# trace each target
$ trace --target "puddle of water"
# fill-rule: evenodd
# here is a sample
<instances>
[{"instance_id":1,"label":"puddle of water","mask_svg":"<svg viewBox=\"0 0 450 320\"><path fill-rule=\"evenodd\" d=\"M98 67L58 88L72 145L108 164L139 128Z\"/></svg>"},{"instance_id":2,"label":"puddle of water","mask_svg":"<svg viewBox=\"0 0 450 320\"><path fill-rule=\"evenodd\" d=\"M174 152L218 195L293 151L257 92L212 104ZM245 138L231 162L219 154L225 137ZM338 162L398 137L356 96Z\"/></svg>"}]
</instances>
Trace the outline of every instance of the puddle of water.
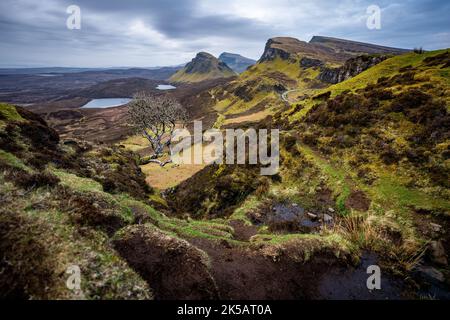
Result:
<instances>
[{"instance_id":1,"label":"puddle of water","mask_svg":"<svg viewBox=\"0 0 450 320\"><path fill-rule=\"evenodd\" d=\"M335 267L330 269L328 273L323 276L319 283L318 290L322 299L335 300L379 300L392 299L396 300L405 298L402 294L404 287L402 281L386 274L381 269L381 290L369 290L367 287L367 279L371 275L367 273L367 268L372 265L378 265L378 255L367 252L362 255L360 265L356 268L351 268Z\"/></svg>"},{"instance_id":2,"label":"puddle of water","mask_svg":"<svg viewBox=\"0 0 450 320\"><path fill-rule=\"evenodd\" d=\"M321 224L318 219L313 221L306 213L305 209L300 206L293 204L286 204L278 203L273 206L273 212L269 216L267 220L268 224L282 229L284 224L289 229L295 229L291 231L295 231L296 227L298 227L298 231L302 230L307 231L311 231L315 228L318 228Z\"/></svg>"}]
</instances>

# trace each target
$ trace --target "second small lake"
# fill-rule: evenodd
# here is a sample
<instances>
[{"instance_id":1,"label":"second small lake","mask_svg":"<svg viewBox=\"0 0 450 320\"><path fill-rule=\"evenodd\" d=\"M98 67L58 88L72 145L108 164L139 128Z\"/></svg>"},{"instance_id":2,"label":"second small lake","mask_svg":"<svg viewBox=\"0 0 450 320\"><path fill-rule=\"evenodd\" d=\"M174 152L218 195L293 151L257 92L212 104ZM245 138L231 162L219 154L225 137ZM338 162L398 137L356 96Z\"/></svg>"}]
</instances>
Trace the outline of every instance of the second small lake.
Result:
<instances>
[{"instance_id":1,"label":"second small lake","mask_svg":"<svg viewBox=\"0 0 450 320\"><path fill-rule=\"evenodd\" d=\"M156 89L161 90L172 90L176 89L176 87L171 85L167 85L161 84L157 86Z\"/></svg>"},{"instance_id":2,"label":"second small lake","mask_svg":"<svg viewBox=\"0 0 450 320\"><path fill-rule=\"evenodd\" d=\"M82 107L83 108L108 108L120 106L128 104L131 100L132 99L126 98L107 98L103 99L94 99Z\"/></svg>"}]
</instances>

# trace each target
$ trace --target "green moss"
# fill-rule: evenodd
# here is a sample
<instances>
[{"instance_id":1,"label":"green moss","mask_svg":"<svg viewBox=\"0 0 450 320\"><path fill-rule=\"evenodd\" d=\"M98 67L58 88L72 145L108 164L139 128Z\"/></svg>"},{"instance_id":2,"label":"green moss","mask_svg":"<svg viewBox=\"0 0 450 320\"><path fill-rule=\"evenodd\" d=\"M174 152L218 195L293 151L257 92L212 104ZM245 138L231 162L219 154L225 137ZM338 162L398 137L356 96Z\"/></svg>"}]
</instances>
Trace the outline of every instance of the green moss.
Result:
<instances>
[{"instance_id":1,"label":"green moss","mask_svg":"<svg viewBox=\"0 0 450 320\"><path fill-rule=\"evenodd\" d=\"M335 167L329 162L317 155L313 150L308 147L304 145L298 145L299 150L318 168L326 175L327 181L329 186L333 191L336 197L336 206L338 210L341 214L346 214L349 212L345 207L345 203L347 199L351 192L351 186L348 181L348 177L344 171Z\"/></svg>"},{"instance_id":2,"label":"green moss","mask_svg":"<svg viewBox=\"0 0 450 320\"><path fill-rule=\"evenodd\" d=\"M213 126L213 128L218 129L220 129L221 128L225 121L225 116L221 114L219 114Z\"/></svg>"},{"instance_id":3,"label":"green moss","mask_svg":"<svg viewBox=\"0 0 450 320\"><path fill-rule=\"evenodd\" d=\"M339 258L350 254L356 257L360 250L353 244L338 234L321 235L319 234L278 234L276 235L259 235L253 236L251 240L253 245L259 245L263 244L267 246L263 251L266 251L268 255L272 255L275 260L277 259L279 254L288 255L293 259L305 262L309 261L316 253L323 252L324 250L333 251L336 257Z\"/></svg>"},{"instance_id":4,"label":"green moss","mask_svg":"<svg viewBox=\"0 0 450 320\"><path fill-rule=\"evenodd\" d=\"M247 216L247 213L251 211L252 210L257 209L261 203L261 199L260 201L256 196L249 196L243 204L236 209L235 210L229 218L229 220L238 220L243 221L245 225L253 225Z\"/></svg>"},{"instance_id":5,"label":"green moss","mask_svg":"<svg viewBox=\"0 0 450 320\"><path fill-rule=\"evenodd\" d=\"M448 215L450 215L450 202L444 199L433 197L417 189L409 188L403 185L393 176L384 176L379 179L372 191L374 198L386 208L392 208L407 211L411 208L428 210L437 213L442 211Z\"/></svg>"},{"instance_id":6,"label":"green moss","mask_svg":"<svg viewBox=\"0 0 450 320\"><path fill-rule=\"evenodd\" d=\"M156 191L155 193L149 196L149 200L154 203L164 207L167 208L168 208L168 204L166 200L160 196Z\"/></svg>"},{"instance_id":7,"label":"green moss","mask_svg":"<svg viewBox=\"0 0 450 320\"><path fill-rule=\"evenodd\" d=\"M12 154L0 149L0 161L4 161L6 164L15 168L20 169L27 171L31 171L31 169L22 162L22 161Z\"/></svg>"},{"instance_id":8,"label":"green moss","mask_svg":"<svg viewBox=\"0 0 450 320\"><path fill-rule=\"evenodd\" d=\"M189 74L185 72L185 69L181 69L170 78L171 83L172 82L179 83L194 83L203 81L208 80L220 78L231 77L235 76L237 75L233 72L223 72L195 73Z\"/></svg>"},{"instance_id":9,"label":"green moss","mask_svg":"<svg viewBox=\"0 0 450 320\"><path fill-rule=\"evenodd\" d=\"M158 228L185 238L202 238L212 240L232 240L234 231L231 227L227 225L227 221L218 219L214 220L187 220L169 217L149 206L139 201L137 201L125 195L122 195L116 198L123 206L130 207L138 207L148 213L149 217Z\"/></svg>"},{"instance_id":10,"label":"green moss","mask_svg":"<svg viewBox=\"0 0 450 320\"><path fill-rule=\"evenodd\" d=\"M4 119L7 121L24 121L24 120L17 111L15 107L11 105L3 103L0 103L0 122L3 118Z\"/></svg>"},{"instance_id":11,"label":"green moss","mask_svg":"<svg viewBox=\"0 0 450 320\"><path fill-rule=\"evenodd\" d=\"M79 177L75 175L62 170L52 169L52 173L56 175L61 181L61 184L74 190L84 192L95 192L95 191L99 192L103 191L103 186L99 183L91 179Z\"/></svg>"}]
</instances>

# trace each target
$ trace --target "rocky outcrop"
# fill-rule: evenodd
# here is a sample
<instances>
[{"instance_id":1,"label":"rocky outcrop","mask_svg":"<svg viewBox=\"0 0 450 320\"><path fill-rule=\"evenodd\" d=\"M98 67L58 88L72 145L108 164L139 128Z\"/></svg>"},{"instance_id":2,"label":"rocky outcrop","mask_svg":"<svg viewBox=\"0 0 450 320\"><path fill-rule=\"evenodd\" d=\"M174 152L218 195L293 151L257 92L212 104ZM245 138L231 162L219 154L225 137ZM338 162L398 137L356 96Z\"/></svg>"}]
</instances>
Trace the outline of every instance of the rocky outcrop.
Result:
<instances>
[{"instance_id":1,"label":"rocky outcrop","mask_svg":"<svg viewBox=\"0 0 450 320\"><path fill-rule=\"evenodd\" d=\"M322 67L324 64L324 62L318 59L314 59L305 57L300 60L300 66L305 69L315 67Z\"/></svg>"},{"instance_id":2,"label":"rocky outcrop","mask_svg":"<svg viewBox=\"0 0 450 320\"><path fill-rule=\"evenodd\" d=\"M280 38L272 38L274 39L269 39L266 44L264 52L259 62L271 61L276 59L277 57L287 61L290 57L291 52L287 51L286 49L281 47L283 43Z\"/></svg>"},{"instance_id":3,"label":"rocky outcrop","mask_svg":"<svg viewBox=\"0 0 450 320\"><path fill-rule=\"evenodd\" d=\"M349 59L342 67L336 68L322 68L322 70L318 77L321 81L333 84L339 83L355 76L385 60L389 57L384 55L371 56L367 55L363 55L358 57Z\"/></svg>"}]
</instances>

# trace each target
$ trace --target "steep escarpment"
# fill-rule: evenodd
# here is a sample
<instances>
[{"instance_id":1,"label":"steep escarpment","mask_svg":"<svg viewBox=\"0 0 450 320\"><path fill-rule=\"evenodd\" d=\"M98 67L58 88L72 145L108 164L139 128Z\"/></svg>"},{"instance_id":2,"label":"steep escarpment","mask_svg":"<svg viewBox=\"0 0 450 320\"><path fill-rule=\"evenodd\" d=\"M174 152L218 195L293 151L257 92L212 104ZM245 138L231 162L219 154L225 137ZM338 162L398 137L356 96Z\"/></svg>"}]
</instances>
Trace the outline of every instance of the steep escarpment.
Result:
<instances>
[{"instance_id":1,"label":"steep escarpment","mask_svg":"<svg viewBox=\"0 0 450 320\"><path fill-rule=\"evenodd\" d=\"M219 60L211 54L204 52L199 52L195 58L182 69L172 76L170 79L171 82L198 82L202 81L235 76L237 74L223 62Z\"/></svg>"},{"instance_id":2,"label":"steep escarpment","mask_svg":"<svg viewBox=\"0 0 450 320\"><path fill-rule=\"evenodd\" d=\"M347 60L343 66L336 68L321 68L321 71L318 77L318 79L324 82L334 84L338 83L353 77L372 67L388 58L388 56L380 55L371 56L369 55L363 55Z\"/></svg>"},{"instance_id":3,"label":"steep escarpment","mask_svg":"<svg viewBox=\"0 0 450 320\"><path fill-rule=\"evenodd\" d=\"M312 58L318 58L324 61L333 62L343 62L350 56L347 54L342 54L328 47L310 43L293 38L287 37L276 37L268 40L265 47L264 52L259 61L260 63L268 61L272 61L278 58L285 60L291 59L295 60L296 56L300 55Z\"/></svg>"},{"instance_id":4,"label":"steep escarpment","mask_svg":"<svg viewBox=\"0 0 450 320\"><path fill-rule=\"evenodd\" d=\"M365 54L386 54L397 55L406 53L412 51L405 49L395 48L373 44L360 42L349 40L330 37L318 36L313 36L309 43L312 44L317 44L331 48L337 51L343 51L347 53L356 55Z\"/></svg>"},{"instance_id":5,"label":"steep escarpment","mask_svg":"<svg viewBox=\"0 0 450 320\"><path fill-rule=\"evenodd\" d=\"M408 50L388 47L365 43L342 39L318 36L314 36L309 42L301 41L294 38L284 37L280 37L269 39L267 43L263 54L259 62L274 60L277 57L286 60L296 55L300 55L309 58L318 59L325 63L334 63L332 62L342 63L349 59L349 58L365 54L373 54L396 55L408 52Z\"/></svg>"}]
</instances>

